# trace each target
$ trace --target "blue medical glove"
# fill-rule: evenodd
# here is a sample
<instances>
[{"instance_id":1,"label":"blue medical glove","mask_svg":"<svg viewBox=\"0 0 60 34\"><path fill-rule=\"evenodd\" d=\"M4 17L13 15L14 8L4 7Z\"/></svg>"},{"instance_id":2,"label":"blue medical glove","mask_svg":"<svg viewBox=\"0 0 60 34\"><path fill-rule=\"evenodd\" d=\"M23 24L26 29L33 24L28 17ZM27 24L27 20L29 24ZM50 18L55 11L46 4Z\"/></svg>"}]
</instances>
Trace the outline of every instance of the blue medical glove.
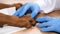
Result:
<instances>
[{"instance_id":1,"label":"blue medical glove","mask_svg":"<svg viewBox=\"0 0 60 34\"><path fill-rule=\"evenodd\" d=\"M14 13L14 16L20 16L20 17L24 15L26 15L24 14L28 11L27 10L31 9L32 13L29 15L33 18L37 15L40 10L40 8L38 4L34 3L27 3L25 4Z\"/></svg>"},{"instance_id":2,"label":"blue medical glove","mask_svg":"<svg viewBox=\"0 0 60 34\"><path fill-rule=\"evenodd\" d=\"M36 21L40 22L44 22L43 23L39 23L37 26L40 28L41 28L42 33L43 32L47 32L52 31L59 32L60 34L60 18L49 17L47 16L45 17L37 18Z\"/></svg>"}]
</instances>

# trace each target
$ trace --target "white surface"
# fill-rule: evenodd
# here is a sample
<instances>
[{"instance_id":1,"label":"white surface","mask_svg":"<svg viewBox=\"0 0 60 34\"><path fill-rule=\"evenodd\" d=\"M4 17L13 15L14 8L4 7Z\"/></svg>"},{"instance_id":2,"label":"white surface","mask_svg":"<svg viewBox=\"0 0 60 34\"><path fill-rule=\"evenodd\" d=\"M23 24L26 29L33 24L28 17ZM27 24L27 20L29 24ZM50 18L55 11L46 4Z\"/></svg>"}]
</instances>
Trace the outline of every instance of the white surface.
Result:
<instances>
[{"instance_id":1,"label":"white surface","mask_svg":"<svg viewBox=\"0 0 60 34\"><path fill-rule=\"evenodd\" d=\"M0 28L0 34L11 34L18 31L24 30L25 28L14 27L12 26L5 26L2 28Z\"/></svg>"},{"instance_id":2,"label":"white surface","mask_svg":"<svg viewBox=\"0 0 60 34\"><path fill-rule=\"evenodd\" d=\"M39 0L34 2L37 3L40 7L41 11L42 9L44 13L48 13L52 12L55 8L56 0Z\"/></svg>"},{"instance_id":3,"label":"white surface","mask_svg":"<svg viewBox=\"0 0 60 34\"><path fill-rule=\"evenodd\" d=\"M13 15L16 11L16 7L11 7L9 8L1 9L0 12L1 13L8 15Z\"/></svg>"},{"instance_id":4,"label":"white surface","mask_svg":"<svg viewBox=\"0 0 60 34\"><path fill-rule=\"evenodd\" d=\"M60 10L60 0L0 0L0 3L13 4L13 3L22 3L23 4L27 2L34 2L37 1L39 5L41 5L42 6L41 9L43 9L44 12L46 13L48 13L54 10L53 9L55 10L56 9L56 10ZM55 3L55 1L57 2ZM47 4L47 6L45 6ZM55 5L55 8L54 5ZM56 5L55 4L56 4ZM44 8L44 9L43 9Z\"/></svg>"}]
</instances>

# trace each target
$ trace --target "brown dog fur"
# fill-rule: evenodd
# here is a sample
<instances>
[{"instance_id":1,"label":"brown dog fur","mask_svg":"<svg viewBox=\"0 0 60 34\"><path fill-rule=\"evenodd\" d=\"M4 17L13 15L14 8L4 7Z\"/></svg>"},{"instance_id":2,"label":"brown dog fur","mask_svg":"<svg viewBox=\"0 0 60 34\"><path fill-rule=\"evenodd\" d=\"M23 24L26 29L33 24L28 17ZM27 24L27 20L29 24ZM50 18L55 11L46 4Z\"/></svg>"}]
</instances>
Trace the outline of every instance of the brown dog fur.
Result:
<instances>
[{"instance_id":1,"label":"brown dog fur","mask_svg":"<svg viewBox=\"0 0 60 34\"><path fill-rule=\"evenodd\" d=\"M27 28L30 28L32 26L32 23L34 26L36 23L35 23L35 20L31 18L29 15L27 15L23 17L20 17L20 18L16 16L9 16L9 15L5 15L5 14L0 13L0 26L4 25L4 24L7 24L12 26L17 26L17 27L27 27ZM60 17L60 10L59 11L56 11L48 14L41 14L41 13L37 17L42 17L42 16ZM2 4L0 5L0 9L2 9L2 8L8 8L8 7L11 7L11 5L7 5L6 3L4 7L3 6L4 4L3 5ZM12 6L15 6L19 8L20 5L18 4L18 7L17 4L14 4ZM52 34L52 33L46 33L46 34ZM9 6L7 7L7 6ZM7 5L7 6L6 5ZM45 34L45 33L44 33ZM54 34L54 33L53 34Z\"/></svg>"},{"instance_id":2,"label":"brown dog fur","mask_svg":"<svg viewBox=\"0 0 60 34\"><path fill-rule=\"evenodd\" d=\"M27 15L23 17L20 17L20 18L16 16L11 16L0 13L0 26L4 26L2 25L7 24L12 26L25 27L29 28L33 25L32 24L35 25L36 24L34 20L35 19L33 19ZM23 5L19 3L10 5L6 4L4 4L0 3L0 9L5 8L11 7L15 6L17 9ZM32 22L33 23L31 23L31 22Z\"/></svg>"},{"instance_id":3,"label":"brown dog fur","mask_svg":"<svg viewBox=\"0 0 60 34\"><path fill-rule=\"evenodd\" d=\"M37 23L33 20L35 19L33 19L29 16L27 15L23 17L20 17L20 18L16 16L11 16L0 13L0 26L4 26L2 25L7 24L11 26L24 27L29 28L36 24Z\"/></svg>"},{"instance_id":4,"label":"brown dog fur","mask_svg":"<svg viewBox=\"0 0 60 34\"><path fill-rule=\"evenodd\" d=\"M6 4L0 3L0 9L12 7L14 7L15 5L16 9L17 9L23 5L21 3L11 4Z\"/></svg>"}]
</instances>

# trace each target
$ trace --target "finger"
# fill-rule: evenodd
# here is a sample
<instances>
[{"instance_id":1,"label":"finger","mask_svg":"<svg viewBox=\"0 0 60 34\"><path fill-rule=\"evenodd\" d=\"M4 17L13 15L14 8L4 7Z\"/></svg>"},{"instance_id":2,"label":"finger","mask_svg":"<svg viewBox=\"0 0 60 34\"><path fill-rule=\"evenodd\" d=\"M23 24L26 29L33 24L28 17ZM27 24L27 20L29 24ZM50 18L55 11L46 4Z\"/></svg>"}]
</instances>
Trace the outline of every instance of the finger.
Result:
<instances>
[{"instance_id":1,"label":"finger","mask_svg":"<svg viewBox=\"0 0 60 34\"><path fill-rule=\"evenodd\" d=\"M24 5L24 7L19 15L20 16L26 15L25 14L27 11L28 9L29 11L30 5L29 3L28 3Z\"/></svg>"},{"instance_id":2,"label":"finger","mask_svg":"<svg viewBox=\"0 0 60 34\"><path fill-rule=\"evenodd\" d=\"M41 28L42 33L43 32L46 32L53 31L53 28L52 27L49 27L45 28Z\"/></svg>"},{"instance_id":3,"label":"finger","mask_svg":"<svg viewBox=\"0 0 60 34\"><path fill-rule=\"evenodd\" d=\"M38 22L46 22L51 20L52 18L48 16L43 16L45 17L40 17L35 20Z\"/></svg>"},{"instance_id":4,"label":"finger","mask_svg":"<svg viewBox=\"0 0 60 34\"><path fill-rule=\"evenodd\" d=\"M39 13L40 9L40 7L39 6L35 4L34 6L34 3L31 7L32 12L31 15L32 19L33 18Z\"/></svg>"},{"instance_id":5,"label":"finger","mask_svg":"<svg viewBox=\"0 0 60 34\"><path fill-rule=\"evenodd\" d=\"M41 27L51 26L47 23L41 23L36 25L38 26L36 27L43 28Z\"/></svg>"},{"instance_id":6,"label":"finger","mask_svg":"<svg viewBox=\"0 0 60 34\"><path fill-rule=\"evenodd\" d=\"M23 6L19 8L13 15L15 16L19 16L19 12L20 14L21 12L22 11L24 7Z\"/></svg>"}]
</instances>

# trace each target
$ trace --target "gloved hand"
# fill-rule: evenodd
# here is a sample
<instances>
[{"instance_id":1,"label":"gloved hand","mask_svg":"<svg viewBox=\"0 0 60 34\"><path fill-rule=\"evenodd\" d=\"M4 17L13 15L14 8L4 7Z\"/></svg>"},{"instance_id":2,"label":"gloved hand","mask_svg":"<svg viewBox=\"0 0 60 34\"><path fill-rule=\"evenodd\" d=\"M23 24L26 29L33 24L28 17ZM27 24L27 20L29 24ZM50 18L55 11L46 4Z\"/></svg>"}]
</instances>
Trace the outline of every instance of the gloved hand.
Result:
<instances>
[{"instance_id":1,"label":"gloved hand","mask_svg":"<svg viewBox=\"0 0 60 34\"><path fill-rule=\"evenodd\" d=\"M46 17L37 18L36 21L39 22L43 22L37 25L39 28L41 28L42 33L43 32L47 32L52 31L59 32L60 34L60 18L57 18L45 16Z\"/></svg>"},{"instance_id":2,"label":"gloved hand","mask_svg":"<svg viewBox=\"0 0 60 34\"><path fill-rule=\"evenodd\" d=\"M14 16L20 16L20 17L24 15L26 15L24 14L28 11L27 10L31 9L32 13L29 15L33 18L37 15L40 10L39 4L38 6L36 3L27 3L25 4L17 10L14 14Z\"/></svg>"}]
</instances>

